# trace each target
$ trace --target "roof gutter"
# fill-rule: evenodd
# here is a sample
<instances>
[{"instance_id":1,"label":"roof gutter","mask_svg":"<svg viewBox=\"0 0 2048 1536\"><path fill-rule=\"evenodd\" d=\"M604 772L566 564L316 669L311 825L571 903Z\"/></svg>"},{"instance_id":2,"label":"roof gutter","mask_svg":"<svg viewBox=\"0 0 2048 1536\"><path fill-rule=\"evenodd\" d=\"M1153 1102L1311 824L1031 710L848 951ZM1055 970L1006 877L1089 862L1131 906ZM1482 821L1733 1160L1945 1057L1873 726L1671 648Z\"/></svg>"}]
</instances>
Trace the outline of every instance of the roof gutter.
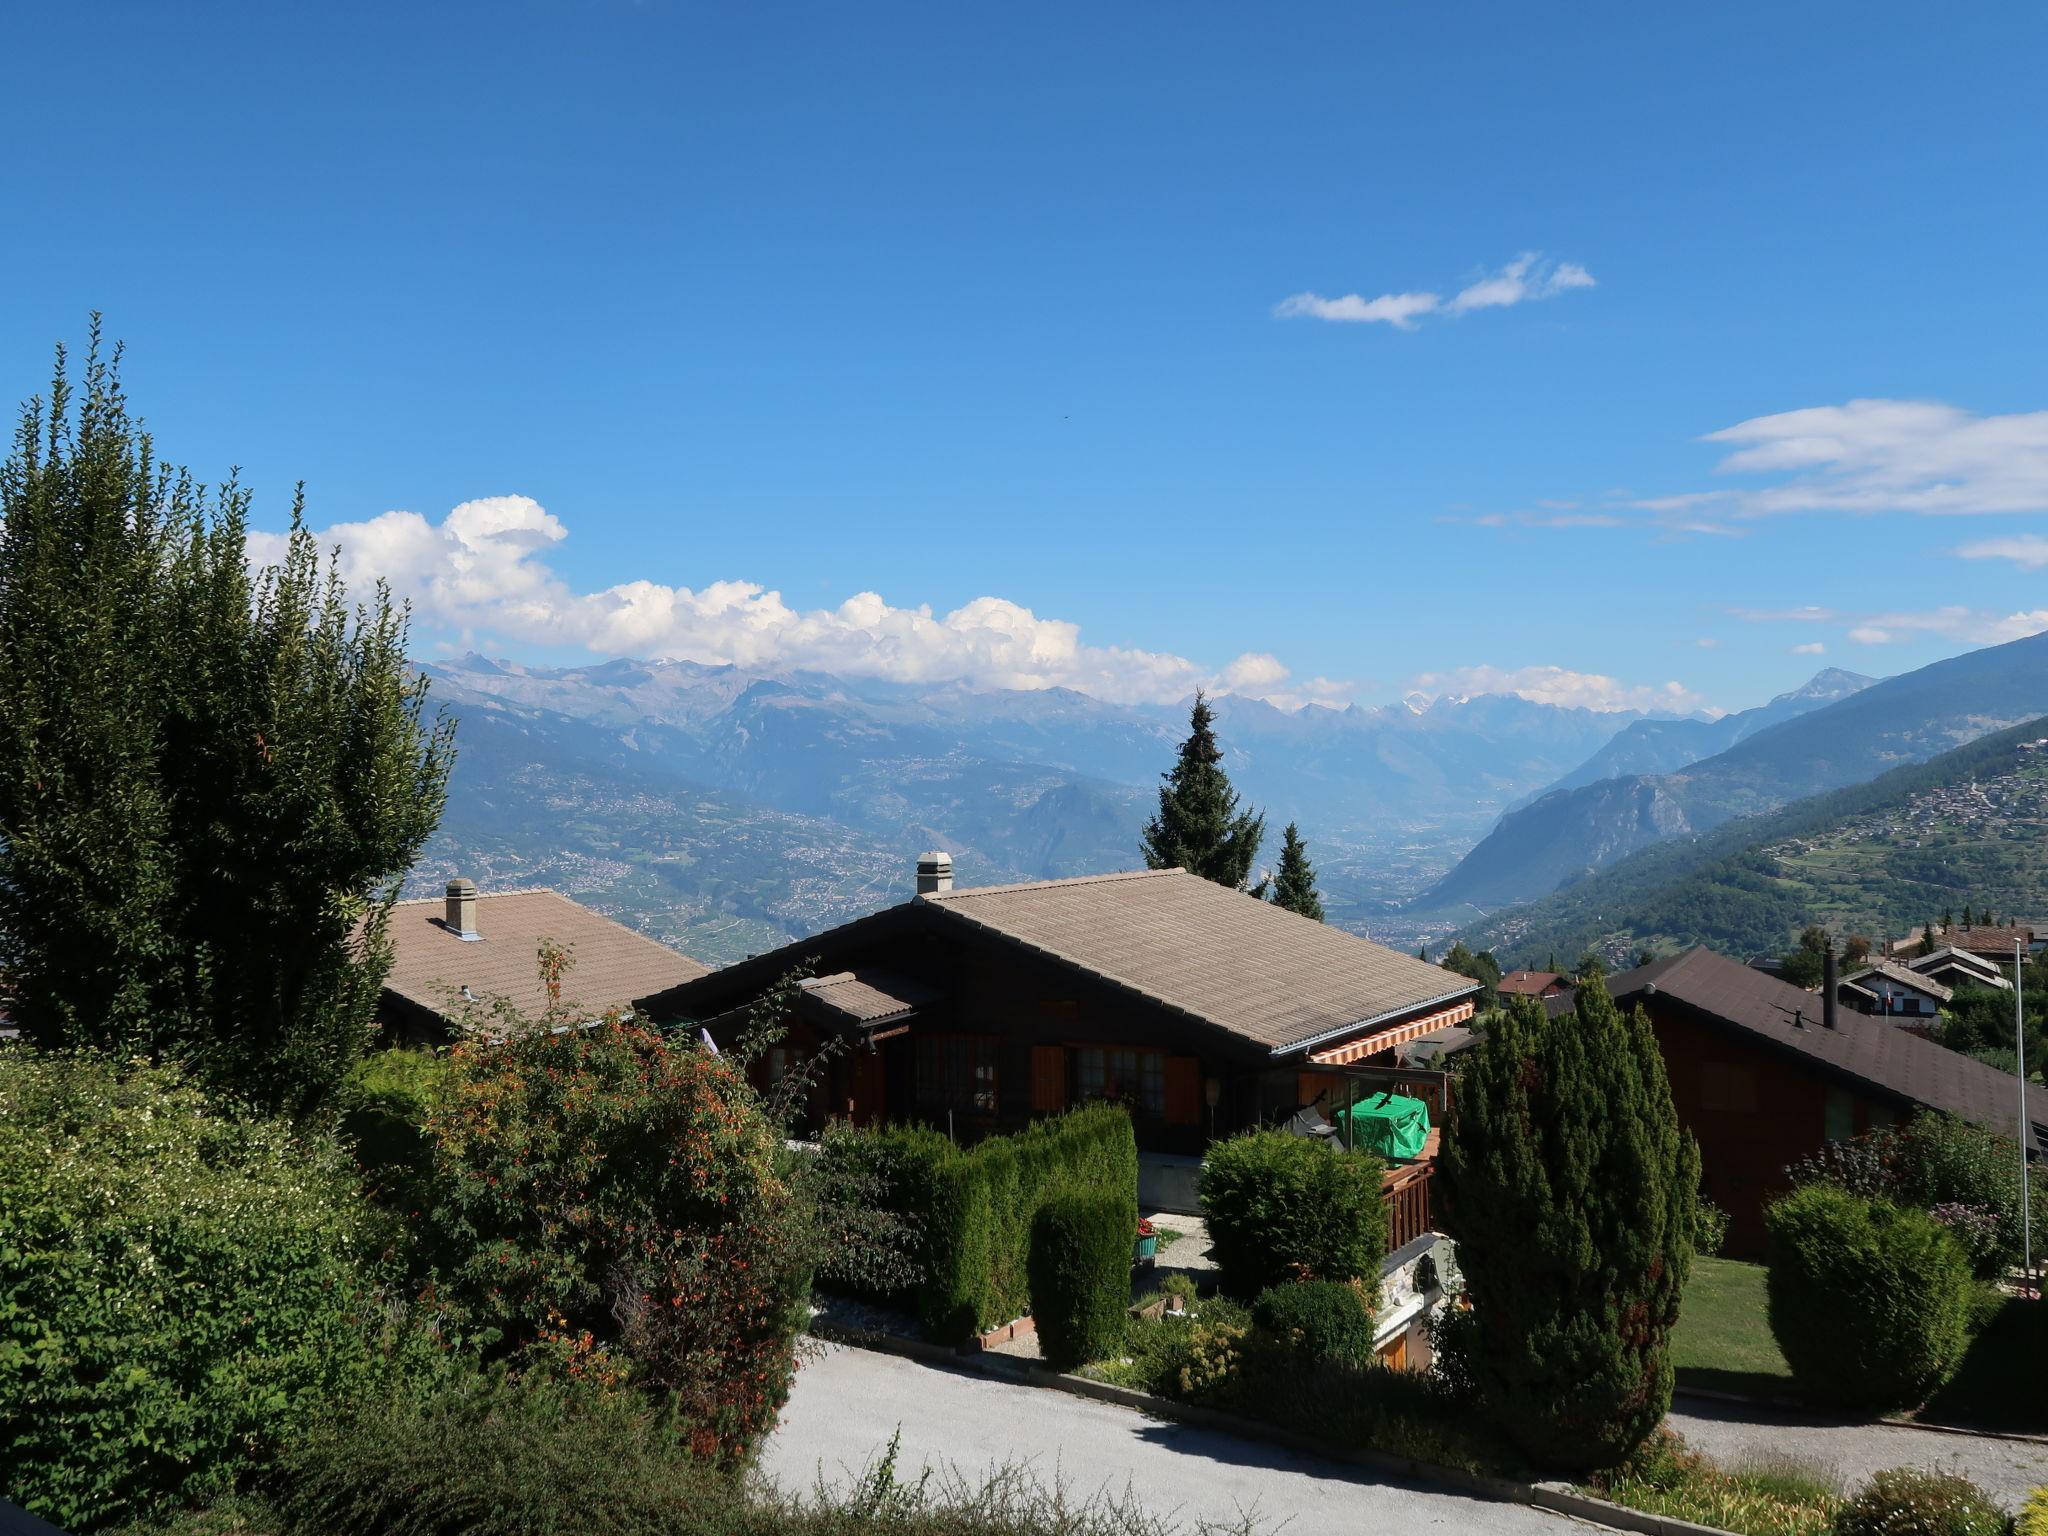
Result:
<instances>
[{"instance_id":1,"label":"roof gutter","mask_svg":"<svg viewBox=\"0 0 2048 1536\"><path fill-rule=\"evenodd\" d=\"M1476 982L1435 997L1408 1004L1325 1031L1304 1039L1271 1049L1271 1057L1278 1058L1300 1052L1305 1053L1323 1044L1398 1018L1403 1015L1434 1007L1482 992L1483 988Z\"/></svg>"}]
</instances>

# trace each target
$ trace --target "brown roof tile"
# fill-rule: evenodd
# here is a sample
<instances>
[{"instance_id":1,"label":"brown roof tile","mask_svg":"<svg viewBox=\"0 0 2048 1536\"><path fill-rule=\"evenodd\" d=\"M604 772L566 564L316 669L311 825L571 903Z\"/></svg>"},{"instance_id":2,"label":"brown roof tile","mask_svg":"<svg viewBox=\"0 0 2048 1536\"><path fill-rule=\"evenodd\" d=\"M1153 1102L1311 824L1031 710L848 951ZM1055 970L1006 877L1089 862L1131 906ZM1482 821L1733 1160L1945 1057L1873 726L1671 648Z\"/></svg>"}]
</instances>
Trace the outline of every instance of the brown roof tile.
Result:
<instances>
[{"instance_id":1,"label":"brown roof tile","mask_svg":"<svg viewBox=\"0 0 2048 1536\"><path fill-rule=\"evenodd\" d=\"M1630 1006L1651 992L1675 1000L1699 1015L1842 1076L1850 1077L1892 1099L1948 1112L2010 1137L2016 1129L2021 1092L2018 1078L1906 1031L1852 1013L1841 1016L1838 1029L1823 1026L1821 998L1703 947L1609 978L1608 988L1619 1003ZM2048 1105L2037 1088L2027 1092L2029 1116L2039 1147L2048 1148Z\"/></svg>"},{"instance_id":2,"label":"brown roof tile","mask_svg":"<svg viewBox=\"0 0 2048 1536\"><path fill-rule=\"evenodd\" d=\"M1476 992L1474 983L1425 962L1183 871L1148 871L934 893L916 898L950 918L1003 937L1282 1053L1347 1030Z\"/></svg>"},{"instance_id":3,"label":"brown roof tile","mask_svg":"<svg viewBox=\"0 0 2048 1536\"><path fill-rule=\"evenodd\" d=\"M550 939L571 949L573 962L563 982L563 1000L584 1018L631 1006L635 1000L710 972L706 966L548 889L480 894L476 899L477 941L461 940L444 925L442 898L398 902L393 911L389 932L395 958L384 989L437 1014L448 1012L448 994L466 985L480 998L500 995L510 998L525 1014L536 1015L547 1007L536 961L541 940Z\"/></svg>"},{"instance_id":4,"label":"brown roof tile","mask_svg":"<svg viewBox=\"0 0 2048 1536\"><path fill-rule=\"evenodd\" d=\"M797 983L808 1001L836 1022L864 1027L908 1016L939 999L939 992L914 980L885 971L842 972Z\"/></svg>"}]
</instances>

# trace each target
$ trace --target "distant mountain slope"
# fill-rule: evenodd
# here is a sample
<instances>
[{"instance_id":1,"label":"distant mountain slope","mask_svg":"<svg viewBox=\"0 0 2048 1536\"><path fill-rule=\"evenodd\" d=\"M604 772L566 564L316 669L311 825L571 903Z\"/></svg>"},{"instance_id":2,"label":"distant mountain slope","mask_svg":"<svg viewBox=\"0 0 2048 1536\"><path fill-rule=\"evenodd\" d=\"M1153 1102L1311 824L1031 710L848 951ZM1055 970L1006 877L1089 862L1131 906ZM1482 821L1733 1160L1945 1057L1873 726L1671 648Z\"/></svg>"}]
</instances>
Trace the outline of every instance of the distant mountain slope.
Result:
<instances>
[{"instance_id":1,"label":"distant mountain slope","mask_svg":"<svg viewBox=\"0 0 2048 1536\"><path fill-rule=\"evenodd\" d=\"M1466 903L1484 908L1531 900L1657 842L1710 829L1734 817L1758 813L1820 791L1862 782L1902 763L1919 761L1994 730L2048 712L2048 633L1965 654L1868 686L1832 704L1763 729L1730 749L1673 773L1617 778L1555 792L1507 815L1448 875L1413 903L1414 910L1440 910Z\"/></svg>"},{"instance_id":2,"label":"distant mountain slope","mask_svg":"<svg viewBox=\"0 0 2048 1536\"><path fill-rule=\"evenodd\" d=\"M1647 849L1539 901L1470 926L1463 935L1472 946L1493 948L1504 964L1575 958L1589 948L1622 959L1643 944L1664 950L1702 943L1737 954L1783 950L1805 924L1816 921L1877 937L1903 932L1964 903L2037 922L2048 919L2048 716L1989 736L1921 763L1894 769L1868 783L1808 798L1769 813L1727 822L1709 833Z\"/></svg>"},{"instance_id":3,"label":"distant mountain slope","mask_svg":"<svg viewBox=\"0 0 2048 1536\"><path fill-rule=\"evenodd\" d=\"M1826 706L1871 686L1877 679L1831 667L1820 672L1801 688L1783 693L1763 705L1712 719L1644 719L1630 723L1587 761L1523 803L1530 803L1553 791L1576 788L1611 778L1669 773L1729 749L1766 728Z\"/></svg>"}]
</instances>

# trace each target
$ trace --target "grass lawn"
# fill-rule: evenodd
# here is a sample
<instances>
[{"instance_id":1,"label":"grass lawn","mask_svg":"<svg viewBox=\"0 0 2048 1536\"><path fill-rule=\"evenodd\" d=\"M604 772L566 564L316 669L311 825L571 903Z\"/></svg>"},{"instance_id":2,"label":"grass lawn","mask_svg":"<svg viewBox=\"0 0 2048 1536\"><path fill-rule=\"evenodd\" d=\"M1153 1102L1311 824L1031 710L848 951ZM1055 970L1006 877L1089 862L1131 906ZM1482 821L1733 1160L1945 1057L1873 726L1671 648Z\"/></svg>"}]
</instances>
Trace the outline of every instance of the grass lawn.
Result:
<instances>
[{"instance_id":1,"label":"grass lawn","mask_svg":"<svg viewBox=\"0 0 2048 1536\"><path fill-rule=\"evenodd\" d=\"M1768 1324L1764 1266L1728 1259L1696 1258L1671 1345L1678 1386L1762 1397L1796 1398L1789 1369L1773 1338ZM2048 1393L2041 1388L2042 1371L2048 1367L2048 1303L2025 1302L1985 1292L1973 1320L1973 1338L1955 1376L1916 1417L1926 1421L2037 1433L2048 1432Z\"/></svg>"}]
</instances>

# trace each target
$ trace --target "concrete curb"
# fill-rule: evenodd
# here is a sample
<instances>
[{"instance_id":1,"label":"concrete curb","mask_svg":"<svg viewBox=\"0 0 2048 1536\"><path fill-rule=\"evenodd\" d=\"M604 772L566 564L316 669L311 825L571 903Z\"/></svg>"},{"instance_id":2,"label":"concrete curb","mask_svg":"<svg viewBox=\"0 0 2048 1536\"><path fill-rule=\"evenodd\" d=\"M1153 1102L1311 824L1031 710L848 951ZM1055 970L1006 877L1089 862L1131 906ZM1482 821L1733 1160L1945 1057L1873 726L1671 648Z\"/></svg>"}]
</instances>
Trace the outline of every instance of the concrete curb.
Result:
<instances>
[{"instance_id":1,"label":"concrete curb","mask_svg":"<svg viewBox=\"0 0 2048 1536\"><path fill-rule=\"evenodd\" d=\"M1007 1356L954 1350L925 1341L813 1323L813 1335L837 1342L1039 1389L1058 1391L1134 1410L1147 1416L1279 1446L1302 1456L1355 1466L1385 1475L1501 1502L1527 1505L1604 1527L1654 1536L1731 1536L1728 1532L1671 1517L1643 1512L1582 1493L1568 1484L1553 1482L1529 1484L1376 1451L1347 1449L1274 1425L1039 1366Z\"/></svg>"}]
</instances>

